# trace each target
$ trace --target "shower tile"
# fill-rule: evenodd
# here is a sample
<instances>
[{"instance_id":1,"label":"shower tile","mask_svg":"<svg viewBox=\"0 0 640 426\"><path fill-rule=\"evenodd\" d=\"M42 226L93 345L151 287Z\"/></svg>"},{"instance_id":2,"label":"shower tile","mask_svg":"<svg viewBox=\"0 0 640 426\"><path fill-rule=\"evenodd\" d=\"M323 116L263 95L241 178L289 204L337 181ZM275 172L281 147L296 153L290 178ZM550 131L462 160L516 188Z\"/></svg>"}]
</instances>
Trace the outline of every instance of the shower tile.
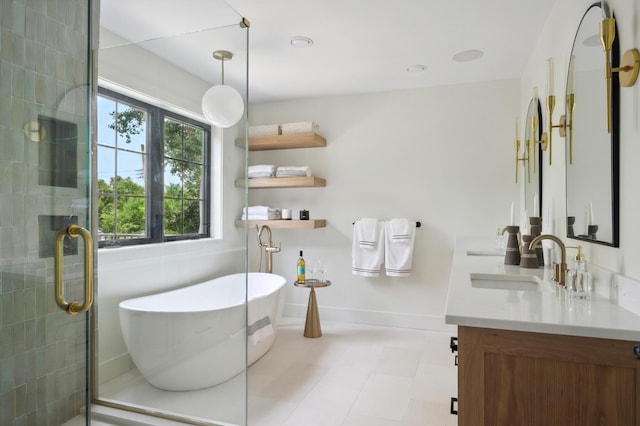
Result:
<instances>
[{"instance_id":1,"label":"shower tile","mask_svg":"<svg viewBox=\"0 0 640 426\"><path fill-rule=\"evenodd\" d=\"M26 101L31 103L35 102L35 74L28 66L25 72L24 91L24 96ZM34 61L33 55L31 55L31 60Z\"/></svg>"},{"instance_id":2,"label":"shower tile","mask_svg":"<svg viewBox=\"0 0 640 426\"><path fill-rule=\"evenodd\" d=\"M2 394L2 398L0 398L0 420L4 426L4 424L12 424L15 413L15 391L12 390Z\"/></svg>"},{"instance_id":3,"label":"shower tile","mask_svg":"<svg viewBox=\"0 0 640 426\"><path fill-rule=\"evenodd\" d=\"M35 47L34 59L35 65L35 69L37 76L41 78L46 71L45 64L45 47L42 41L37 41ZM43 95L36 90L36 102L42 103L42 97L38 97L38 95ZM38 25L40 25L41 16L37 16ZM43 87L40 87L36 84L36 89ZM42 82L37 79L36 83ZM38 31L41 31L38 27Z\"/></svg>"},{"instance_id":4,"label":"shower tile","mask_svg":"<svg viewBox=\"0 0 640 426\"><path fill-rule=\"evenodd\" d=\"M26 408L27 394L27 387L25 383L21 385L16 387L15 390L15 413L24 413ZM21 423L16 422L17 424Z\"/></svg>"},{"instance_id":5,"label":"shower tile","mask_svg":"<svg viewBox=\"0 0 640 426\"><path fill-rule=\"evenodd\" d=\"M13 350L15 355L22 353L25 349L25 327L24 322L19 322L13 325Z\"/></svg>"},{"instance_id":6,"label":"shower tile","mask_svg":"<svg viewBox=\"0 0 640 426\"><path fill-rule=\"evenodd\" d=\"M13 163L7 160L0 160L0 193L10 193L13 185ZM8 206L0 204L0 210L7 210ZM6 226L6 223L0 222L1 224Z\"/></svg>"},{"instance_id":7,"label":"shower tile","mask_svg":"<svg viewBox=\"0 0 640 426\"><path fill-rule=\"evenodd\" d=\"M13 59L13 35L10 31L2 30L2 36L0 40L1 44L0 49L0 60L5 61L9 64ZM3 19L6 15L3 13L1 16ZM2 28L5 28L3 23Z\"/></svg>"},{"instance_id":8,"label":"shower tile","mask_svg":"<svg viewBox=\"0 0 640 426\"><path fill-rule=\"evenodd\" d=\"M13 389L15 380L14 379L13 370L14 372L13 363L13 356L8 358L0 359L0 393L4 393L8 392Z\"/></svg>"},{"instance_id":9,"label":"shower tile","mask_svg":"<svg viewBox=\"0 0 640 426\"><path fill-rule=\"evenodd\" d=\"M24 37L26 33L26 6L18 2L13 2L13 11L12 28L14 33L20 35Z\"/></svg>"},{"instance_id":10,"label":"shower tile","mask_svg":"<svg viewBox=\"0 0 640 426\"><path fill-rule=\"evenodd\" d=\"M37 354L35 350L31 350L25 353L26 359L26 373L27 385L31 382L31 386L35 386L35 381L37 373L37 364L36 357L37 359ZM29 393L32 394L32 392Z\"/></svg>"},{"instance_id":11,"label":"shower tile","mask_svg":"<svg viewBox=\"0 0 640 426\"><path fill-rule=\"evenodd\" d=\"M12 355L13 337L12 333L12 329L8 326L4 326L0 325L0 359L6 358Z\"/></svg>"},{"instance_id":12,"label":"shower tile","mask_svg":"<svg viewBox=\"0 0 640 426\"><path fill-rule=\"evenodd\" d=\"M14 295L12 291L8 293L4 293L0 294L0 303L2 307L2 315L0 319L0 324L6 325L13 324L14 320Z\"/></svg>"},{"instance_id":13,"label":"shower tile","mask_svg":"<svg viewBox=\"0 0 640 426\"><path fill-rule=\"evenodd\" d=\"M26 389L26 365L27 359L26 355L23 353L16 356L14 364L15 386L24 386Z\"/></svg>"}]
</instances>

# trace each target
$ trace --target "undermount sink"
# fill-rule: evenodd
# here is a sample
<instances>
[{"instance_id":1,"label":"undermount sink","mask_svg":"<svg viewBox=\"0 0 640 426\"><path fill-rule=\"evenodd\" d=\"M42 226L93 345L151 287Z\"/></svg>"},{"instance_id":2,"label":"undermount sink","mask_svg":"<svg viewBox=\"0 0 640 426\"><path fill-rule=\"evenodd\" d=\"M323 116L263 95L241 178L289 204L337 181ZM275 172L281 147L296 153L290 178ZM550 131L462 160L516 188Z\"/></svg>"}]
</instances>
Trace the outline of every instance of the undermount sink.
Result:
<instances>
[{"instance_id":1,"label":"undermount sink","mask_svg":"<svg viewBox=\"0 0 640 426\"><path fill-rule=\"evenodd\" d=\"M471 273L470 276L472 287L479 288L513 290L537 291L542 280L536 276L530 275L500 274L482 273Z\"/></svg>"}]
</instances>

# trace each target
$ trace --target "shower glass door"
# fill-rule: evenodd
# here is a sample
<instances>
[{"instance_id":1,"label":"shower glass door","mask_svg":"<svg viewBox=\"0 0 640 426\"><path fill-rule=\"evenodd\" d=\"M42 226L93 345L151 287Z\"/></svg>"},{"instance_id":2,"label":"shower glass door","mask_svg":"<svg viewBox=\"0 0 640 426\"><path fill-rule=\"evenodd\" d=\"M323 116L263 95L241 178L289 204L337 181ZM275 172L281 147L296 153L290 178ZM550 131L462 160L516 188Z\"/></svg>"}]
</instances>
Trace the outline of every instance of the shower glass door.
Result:
<instances>
[{"instance_id":1,"label":"shower glass door","mask_svg":"<svg viewBox=\"0 0 640 426\"><path fill-rule=\"evenodd\" d=\"M91 313L94 246L91 233L90 113L92 32L89 20L94 11L90 1L62 0L55 2L10 0L2 2L0 14L1 45L0 56L0 424L7 426L33 424L62 425L72 421L74 425L88 423L89 324Z\"/></svg>"},{"instance_id":2,"label":"shower glass door","mask_svg":"<svg viewBox=\"0 0 640 426\"><path fill-rule=\"evenodd\" d=\"M224 83L239 92L247 106L248 25L224 0L189 0L161 2L154 0L113 0L101 2L100 43L97 62L98 82L96 138L99 238L97 256L99 286L96 293L95 376L94 413L115 412L123 416L147 416L145 421L153 425L160 418L198 425L246 425L246 229L234 225L246 202L247 190L234 182L246 174L246 154L247 112L235 126L223 129L210 125L202 114L201 99L211 86L222 84L222 63L213 56L214 51L226 50L234 56L224 62ZM224 292L185 295L186 303L178 303L179 296L168 291L193 291L189 287L223 276L234 276L233 285ZM191 207L182 212L182 228L175 223L176 199Z\"/></svg>"}]
</instances>

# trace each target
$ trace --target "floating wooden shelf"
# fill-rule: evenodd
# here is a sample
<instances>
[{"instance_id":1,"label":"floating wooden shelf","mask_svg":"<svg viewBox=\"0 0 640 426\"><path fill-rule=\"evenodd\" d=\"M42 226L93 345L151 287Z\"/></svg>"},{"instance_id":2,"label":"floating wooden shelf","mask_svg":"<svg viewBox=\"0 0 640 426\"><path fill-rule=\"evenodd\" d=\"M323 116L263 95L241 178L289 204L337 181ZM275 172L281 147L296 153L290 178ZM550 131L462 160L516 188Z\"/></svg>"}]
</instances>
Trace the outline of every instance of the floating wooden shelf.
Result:
<instances>
[{"instance_id":1,"label":"floating wooden shelf","mask_svg":"<svg viewBox=\"0 0 640 426\"><path fill-rule=\"evenodd\" d=\"M320 135L314 132L306 133L288 134L267 136L251 137L249 139L249 151L275 150L284 149L303 148L326 147L326 139ZM236 146L244 147L244 139L236 139Z\"/></svg>"},{"instance_id":2,"label":"floating wooden shelf","mask_svg":"<svg viewBox=\"0 0 640 426\"><path fill-rule=\"evenodd\" d=\"M247 225L251 228L256 226L267 225L273 229L309 229L322 228L326 227L326 220L322 219L314 219L310 220L249 220ZM246 221L240 220L236 220L236 227L243 227Z\"/></svg>"},{"instance_id":3,"label":"floating wooden shelf","mask_svg":"<svg viewBox=\"0 0 640 426\"><path fill-rule=\"evenodd\" d=\"M303 176L305 177L290 177L268 178L254 178L248 179L248 189L271 188L289 188L312 187L326 187L326 180L324 179L313 176L309 177ZM245 183L245 179L240 179L235 182L236 187L244 187Z\"/></svg>"}]
</instances>

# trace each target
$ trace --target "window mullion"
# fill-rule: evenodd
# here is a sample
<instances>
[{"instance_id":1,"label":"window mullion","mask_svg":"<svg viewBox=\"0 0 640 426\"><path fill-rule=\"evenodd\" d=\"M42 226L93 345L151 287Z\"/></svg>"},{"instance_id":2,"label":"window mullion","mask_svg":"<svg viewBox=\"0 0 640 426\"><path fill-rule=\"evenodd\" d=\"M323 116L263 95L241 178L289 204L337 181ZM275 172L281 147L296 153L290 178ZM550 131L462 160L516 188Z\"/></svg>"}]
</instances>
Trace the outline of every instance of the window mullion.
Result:
<instances>
[{"instance_id":1,"label":"window mullion","mask_svg":"<svg viewBox=\"0 0 640 426\"><path fill-rule=\"evenodd\" d=\"M146 178L148 187L147 202L149 207L148 211L149 237L155 242L159 242L163 241L164 205L163 201L164 187L164 166L163 162L164 150L163 130L164 124L164 114L157 108L151 108L149 111L150 132L149 154L150 172Z\"/></svg>"}]
</instances>

